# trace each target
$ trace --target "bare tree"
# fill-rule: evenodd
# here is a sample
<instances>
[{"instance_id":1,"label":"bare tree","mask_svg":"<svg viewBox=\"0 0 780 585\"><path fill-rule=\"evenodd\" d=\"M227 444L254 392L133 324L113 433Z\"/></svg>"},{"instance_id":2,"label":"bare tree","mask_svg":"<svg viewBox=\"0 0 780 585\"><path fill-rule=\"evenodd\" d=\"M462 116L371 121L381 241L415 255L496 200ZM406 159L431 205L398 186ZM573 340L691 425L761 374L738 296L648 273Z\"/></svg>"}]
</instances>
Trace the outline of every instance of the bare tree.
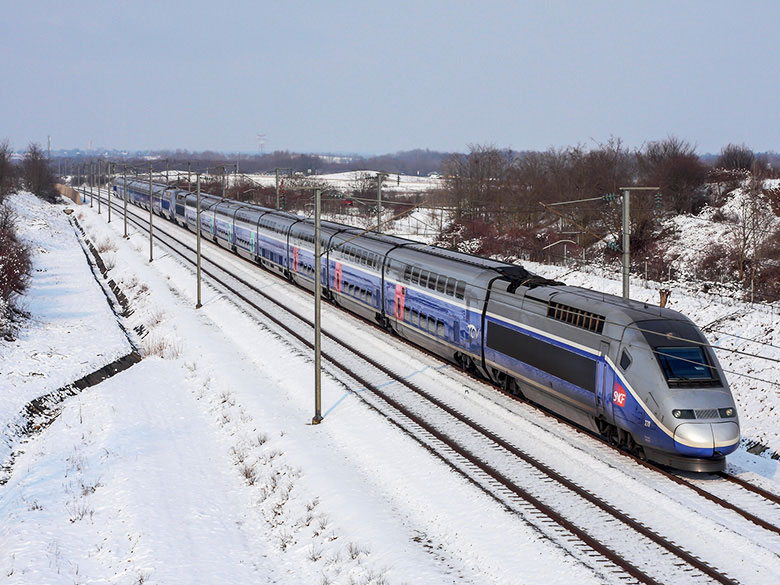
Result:
<instances>
[{"instance_id":1,"label":"bare tree","mask_svg":"<svg viewBox=\"0 0 780 585\"><path fill-rule=\"evenodd\" d=\"M750 171L753 167L756 157L752 150L747 147L744 144L740 145L730 144L723 148L715 164L717 168L732 170L737 170Z\"/></svg>"},{"instance_id":2,"label":"bare tree","mask_svg":"<svg viewBox=\"0 0 780 585\"><path fill-rule=\"evenodd\" d=\"M708 169L695 152L695 147L687 142L672 136L664 140L649 143L636 153L640 182L661 186L665 204L670 205L671 209L679 213L696 213L706 204L706 197L701 189L707 178Z\"/></svg>"},{"instance_id":3,"label":"bare tree","mask_svg":"<svg viewBox=\"0 0 780 585\"><path fill-rule=\"evenodd\" d=\"M8 140L3 140L0 144L0 202L13 190L16 175L15 168L12 161L12 150Z\"/></svg>"},{"instance_id":4,"label":"bare tree","mask_svg":"<svg viewBox=\"0 0 780 585\"><path fill-rule=\"evenodd\" d=\"M48 161L43 151L39 145L31 143L25 153L22 165L22 177L25 189L43 199L51 202L55 202L57 197L57 193L55 189L55 178Z\"/></svg>"}]
</instances>

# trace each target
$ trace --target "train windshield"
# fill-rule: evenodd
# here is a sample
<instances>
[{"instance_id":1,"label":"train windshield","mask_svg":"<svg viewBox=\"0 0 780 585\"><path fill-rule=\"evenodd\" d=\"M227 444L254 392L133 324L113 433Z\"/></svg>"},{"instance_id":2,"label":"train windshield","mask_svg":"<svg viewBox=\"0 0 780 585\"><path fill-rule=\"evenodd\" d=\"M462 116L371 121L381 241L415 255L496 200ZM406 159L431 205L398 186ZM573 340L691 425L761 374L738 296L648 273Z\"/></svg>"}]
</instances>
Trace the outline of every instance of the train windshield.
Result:
<instances>
[{"instance_id":1,"label":"train windshield","mask_svg":"<svg viewBox=\"0 0 780 585\"><path fill-rule=\"evenodd\" d=\"M655 354L668 381L682 381L693 380L710 381L714 379L712 368L708 363L701 347L694 346L686 347L654 347Z\"/></svg>"},{"instance_id":2,"label":"train windshield","mask_svg":"<svg viewBox=\"0 0 780 585\"><path fill-rule=\"evenodd\" d=\"M647 320L634 324L640 329L655 355L667 381L670 386L683 386L700 385L713 386L720 385L718 373L705 348L707 341L692 323L680 320Z\"/></svg>"}]
</instances>

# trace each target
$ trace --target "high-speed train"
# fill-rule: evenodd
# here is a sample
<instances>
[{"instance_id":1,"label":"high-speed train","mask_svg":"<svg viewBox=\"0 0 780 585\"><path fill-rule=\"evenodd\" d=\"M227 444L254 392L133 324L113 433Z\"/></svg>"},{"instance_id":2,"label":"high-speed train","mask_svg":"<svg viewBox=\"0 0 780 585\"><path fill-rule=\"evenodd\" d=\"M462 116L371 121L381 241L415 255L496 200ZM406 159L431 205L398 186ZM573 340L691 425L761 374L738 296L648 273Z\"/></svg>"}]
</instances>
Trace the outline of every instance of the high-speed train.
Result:
<instances>
[{"instance_id":1,"label":"high-speed train","mask_svg":"<svg viewBox=\"0 0 780 585\"><path fill-rule=\"evenodd\" d=\"M675 311L541 278L515 265L330 222L321 222L321 281L324 295L349 311L376 322L408 340L558 414L656 463L690 471L723 470L726 455L738 448L740 429L734 400L723 371L703 334L687 317ZM277 210L201 194L201 235L309 290L314 290L314 248L315 228L313 220ZM152 184L152 211L193 231L197 230L196 195L183 190ZM148 210L150 203L149 182L133 181L126 184L129 201ZM125 196L121 179L112 188L121 199Z\"/></svg>"}]
</instances>

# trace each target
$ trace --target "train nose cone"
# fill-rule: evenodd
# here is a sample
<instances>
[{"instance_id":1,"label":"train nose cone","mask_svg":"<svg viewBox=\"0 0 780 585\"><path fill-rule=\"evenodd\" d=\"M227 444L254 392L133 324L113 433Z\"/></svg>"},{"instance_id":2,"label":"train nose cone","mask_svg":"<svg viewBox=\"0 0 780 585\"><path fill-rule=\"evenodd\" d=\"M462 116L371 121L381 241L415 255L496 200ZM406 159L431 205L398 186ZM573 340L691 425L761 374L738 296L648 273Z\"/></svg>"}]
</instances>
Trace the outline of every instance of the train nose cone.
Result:
<instances>
[{"instance_id":1,"label":"train nose cone","mask_svg":"<svg viewBox=\"0 0 780 585\"><path fill-rule=\"evenodd\" d=\"M734 451L738 445L740 436L738 424L731 422L723 422L721 423L688 423L680 424L675 430L674 436L675 446L678 452L687 456L704 457L712 457L716 454L725 455Z\"/></svg>"},{"instance_id":2,"label":"train nose cone","mask_svg":"<svg viewBox=\"0 0 780 585\"><path fill-rule=\"evenodd\" d=\"M740 432L738 424L734 422L722 422L720 423L712 423L714 446L716 454L726 455L736 450L739 444L740 438Z\"/></svg>"}]
</instances>

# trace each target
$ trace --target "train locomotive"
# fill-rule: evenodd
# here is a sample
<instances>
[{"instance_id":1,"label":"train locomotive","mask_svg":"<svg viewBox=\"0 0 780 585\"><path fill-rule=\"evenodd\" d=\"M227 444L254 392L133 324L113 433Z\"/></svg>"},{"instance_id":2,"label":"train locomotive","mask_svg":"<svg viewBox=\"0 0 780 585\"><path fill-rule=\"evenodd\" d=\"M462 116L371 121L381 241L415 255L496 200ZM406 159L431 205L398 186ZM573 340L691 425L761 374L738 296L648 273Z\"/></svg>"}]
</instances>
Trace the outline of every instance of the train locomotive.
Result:
<instances>
[{"instance_id":1,"label":"train locomotive","mask_svg":"<svg viewBox=\"0 0 780 585\"><path fill-rule=\"evenodd\" d=\"M726 456L739 445L740 431L735 403L722 368L700 329L682 313L542 278L516 265L439 248L390 235L370 232L323 220L320 233L322 256L321 275L323 295L347 310L379 324L403 338L488 379L653 462L683 470L708 472L723 470ZM314 290L314 221L282 211L201 194L200 235L310 290ZM127 200L194 231L198 229L195 194L153 183L150 196L149 182L127 182ZM112 184L117 196L125 197L123 180Z\"/></svg>"}]
</instances>

